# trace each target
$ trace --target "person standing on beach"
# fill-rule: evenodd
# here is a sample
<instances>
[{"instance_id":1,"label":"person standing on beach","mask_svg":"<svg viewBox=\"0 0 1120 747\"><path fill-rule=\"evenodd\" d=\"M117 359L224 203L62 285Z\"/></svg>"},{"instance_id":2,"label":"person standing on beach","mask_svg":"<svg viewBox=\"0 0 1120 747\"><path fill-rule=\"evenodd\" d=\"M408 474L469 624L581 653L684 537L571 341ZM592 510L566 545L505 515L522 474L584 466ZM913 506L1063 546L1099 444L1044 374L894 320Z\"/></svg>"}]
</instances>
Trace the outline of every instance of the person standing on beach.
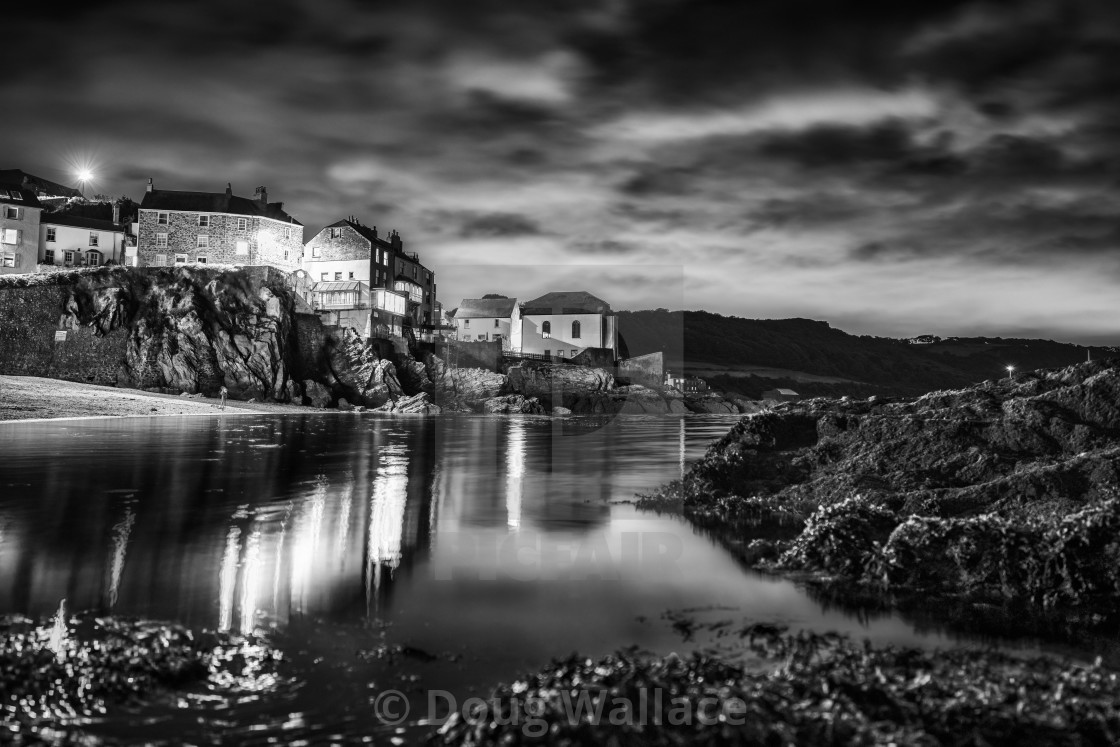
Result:
<instances>
[{"instance_id":1,"label":"person standing on beach","mask_svg":"<svg viewBox=\"0 0 1120 747\"><path fill-rule=\"evenodd\" d=\"M221 402L221 409L223 410L225 409L226 401L228 394L228 389L223 385L220 389L219 394Z\"/></svg>"}]
</instances>

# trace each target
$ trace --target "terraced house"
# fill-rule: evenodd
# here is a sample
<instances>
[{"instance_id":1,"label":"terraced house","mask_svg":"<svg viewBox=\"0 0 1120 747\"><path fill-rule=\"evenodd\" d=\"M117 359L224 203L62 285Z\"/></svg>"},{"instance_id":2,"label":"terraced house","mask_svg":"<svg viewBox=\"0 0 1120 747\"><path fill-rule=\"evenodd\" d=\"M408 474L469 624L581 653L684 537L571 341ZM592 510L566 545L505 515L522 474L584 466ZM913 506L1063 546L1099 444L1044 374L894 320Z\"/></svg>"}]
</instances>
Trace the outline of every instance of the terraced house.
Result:
<instances>
[{"instance_id":1,"label":"terraced house","mask_svg":"<svg viewBox=\"0 0 1120 747\"><path fill-rule=\"evenodd\" d=\"M182 264L211 264L270 265L286 271L299 270L303 252L303 225L283 210L283 202L269 202L266 187L258 187L252 199L233 195L231 184L222 192L177 191L156 189L150 178L139 209L135 264L142 266Z\"/></svg>"},{"instance_id":2,"label":"terraced house","mask_svg":"<svg viewBox=\"0 0 1120 747\"><path fill-rule=\"evenodd\" d=\"M35 273L39 251L39 238L42 207L33 191L20 184L0 182L0 274Z\"/></svg>"}]
</instances>

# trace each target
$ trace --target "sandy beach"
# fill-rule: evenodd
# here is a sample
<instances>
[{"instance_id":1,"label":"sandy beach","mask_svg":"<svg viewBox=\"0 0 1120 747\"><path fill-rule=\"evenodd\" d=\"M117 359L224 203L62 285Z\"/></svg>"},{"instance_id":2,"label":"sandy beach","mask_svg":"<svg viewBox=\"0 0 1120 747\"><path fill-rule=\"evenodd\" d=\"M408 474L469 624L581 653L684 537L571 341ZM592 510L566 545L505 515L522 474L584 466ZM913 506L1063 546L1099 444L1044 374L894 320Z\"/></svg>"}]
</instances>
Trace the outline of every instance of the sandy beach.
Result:
<instances>
[{"instance_id":1,"label":"sandy beach","mask_svg":"<svg viewBox=\"0 0 1120 747\"><path fill-rule=\"evenodd\" d=\"M300 413L317 412L313 408L275 403L250 403L230 400L223 411L218 400L199 396L185 397L36 377L0 376L0 420L5 422L30 420L85 417L113 417L228 414L273 413Z\"/></svg>"}]
</instances>

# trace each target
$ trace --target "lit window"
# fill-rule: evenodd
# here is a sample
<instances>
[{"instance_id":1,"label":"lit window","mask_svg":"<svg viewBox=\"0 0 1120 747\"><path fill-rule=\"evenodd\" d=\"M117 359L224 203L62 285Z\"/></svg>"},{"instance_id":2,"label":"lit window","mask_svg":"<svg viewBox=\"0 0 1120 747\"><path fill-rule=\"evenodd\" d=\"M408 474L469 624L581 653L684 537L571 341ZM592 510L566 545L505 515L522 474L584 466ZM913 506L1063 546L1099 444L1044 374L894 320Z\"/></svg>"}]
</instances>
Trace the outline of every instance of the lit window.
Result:
<instances>
[{"instance_id":1,"label":"lit window","mask_svg":"<svg viewBox=\"0 0 1120 747\"><path fill-rule=\"evenodd\" d=\"M156 248L167 248L168 244L168 233L156 233Z\"/></svg>"},{"instance_id":2,"label":"lit window","mask_svg":"<svg viewBox=\"0 0 1120 747\"><path fill-rule=\"evenodd\" d=\"M249 242L244 240L236 241L236 254L241 255L249 255Z\"/></svg>"},{"instance_id":3,"label":"lit window","mask_svg":"<svg viewBox=\"0 0 1120 747\"><path fill-rule=\"evenodd\" d=\"M18 256L14 253L6 253L0 254L0 266L7 267L16 267Z\"/></svg>"},{"instance_id":4,"label":"lit window","mask_svg":"<svg viewBox=\"0 0 1120 747\"><path fill-rule=\"evenodd\" d=\"M205 256L200 255L196 257L196 262L202 264L206 264L207 262L207 257Z\"/></svg>"},{"instance_id":5,"label":"lit window","mask_svg":"<svg viewBox=\"0 0 1120 747\"><path fill-rule=\"evenodd\" d=\"M210 215L198 215L198 226L203 227L210 227Z\"/></svg>"},{"instance_id":6,"label":"lit window","mask_svg":"<svg viewBox=\"0 0 1120 747\"><path fill-rule=\"evenodd\" d=\"M2 243L12 245L20 243L19 242L21 230L15 229L7 228L2 230Z\"/></svg>"},{"instance_id":7,"label":"lit window","mask_svg":"<svg viewBox=\"0 0 1120 747\"><path fill-rule=\"evenodd\" d=\"M55 253L53 249L45 249L44 263L49 264L54 264L55 260Z\"/></svg>"},{"instance_id":8,"label":"lit window","mask_svg":"<svg viewBox=\"0 0 1120 747\"><path fill-rule=\"evenodd\" d=\"M4 215L5 218L11 220L19 220L19 208L10 206L5 206Z\"/></svg>"},{"instance_id":9,"label":"lit window","mask_svg":"<svg viewBox=\"0 0 1120 747\"><path fill-rule=\"evenodd\" d=\"M329 273L325 272L321 273L321 281L328 281L329 277Z\"/></svg>"},{"instance_id":10,"label":"lit window","mask_svg":"<svg viewBox=\"0 0 1120 747\"><path fill-rule=\"evenodd\" d=\"M576 356L578 352L576 349L572 349L570 352L570 356L573 357L575 357Z\"/></svg>"},{"instance_id":11,"label":"lit window","mask_svg":"<svg viewBox=\"0 0 1120 747\"><path fill-rule=\"evenodd\" d=\"M342 273L340 272L335 272L334 274L334 278L337 282L338 281L342 280Z\"/></svg>"},{"instance_id":12,"label":"lit window","mask_svg":"<svg viewBox=\"0 0 1120 747\"><path fill-rule=\"evenodd\" d=\"M196 248L209 248L209 239L208 235L197 235Z\"/></svg>"},{"instance_id":13,"label":"lit window","mask_svg":"<svg viewBox=\"0 0 1120 747\"><path fill-rule=\"evenodd\" d=\"M237 218L237 228L239 231L243 231L247 230L248 223L246 218Z\"/></svg>"},{"instance_id":14,"label":"lit window","mask_svg":"<svg viewBox=\"0 0 1120 747\"><path fill-rule=\"evenodd\" d=\"M175 263L178 264L187 263L188 259L188 255L184 254L175 254Z\"/></svg>"},{"instance_id":15,"label":"lit window","mask_svg":"<svg viewBox=\"0 0 1120 747\"><path fill-rule=\"evenodd\" d=\"M47 228L46 233L46 241L51 242L56 242L56 228Z\"/></svg>"},{"instance_id":16,"label":"lit window","mask_svg":"<svg viewBox=\"0 0 1120 747\"><path fill-rule=\"evenodd\" d=\"M564 354L564 350L558 350L557 353L558 357L564 357L565 353Z\"/></svg>"},{"instance_id":17,"label":"lit window","mask_svg":"<svg viewBox=\"0 0 1120 747\"><path fill-rule=\"evenodd\" d=\"M162 225L167 225L169 221L169 213L165 212L157 212L157 224Z\"/></svg>"},{"instance_id":18,"label":"lit window","mask_svg":"<svg viewBox=\"0 0 1120 747\"><path fill-rule=\"evenodd\" d=\"M99 234L95 232L90 232L89 237L89 245L94 247L99 246Z\"/></svg>"},{"instance_id":19,"label":"lit window","mask_svg":"<svg viewBox=\"0 0 1120 747\"><path fill-rule=\"evenodd\" d=\"M22 193L18 190L11 190L9 194L14 200L23 201Z\"/></svg>"},{"instance_id":20,"label":"lit window","mask_svg":"<svg viewBox=\"0 0 1120 747\"><path fill-rule=\"evenodd\" d=\"M319 246L315 245L312 249L312 258L318 258L321 256L321 252Z\"/></svg>"},{"instance_id":21,"label":"lit window","mask_svg":"<svg viewBox=\"0 0 1120 747\"><path fill-rule=\"evenodd\" d=\"M571 329L571 338L576 339L581 337L581 326L579 321L573 321Z\"/></svg>"}]
</instances>

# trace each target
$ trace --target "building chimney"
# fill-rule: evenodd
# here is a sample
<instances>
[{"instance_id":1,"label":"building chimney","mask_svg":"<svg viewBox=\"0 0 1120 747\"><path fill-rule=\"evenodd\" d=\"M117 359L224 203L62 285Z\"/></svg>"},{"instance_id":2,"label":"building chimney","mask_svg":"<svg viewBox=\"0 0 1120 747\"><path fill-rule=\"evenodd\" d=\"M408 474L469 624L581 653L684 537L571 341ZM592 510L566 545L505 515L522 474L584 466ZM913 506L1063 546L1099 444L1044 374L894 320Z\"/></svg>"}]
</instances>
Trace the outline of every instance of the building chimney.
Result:
<instances>
[{"instance_id":1,"label":"building chimney","mask_svg":"<svg viewBox=\"0 0 1120 747\"><path fill-rule=\"evenodd\" d=\"M152 178L148 178L146 189L146 193L150 193L154 191L154 186Z\"/></svg>"},{"instance_id":2,"label":"building chimney","mask_svg":"<svg viewBox=\"0 0 1120 747\"><path fill-rule=\"evenodd\" d=\"M391 233L390 238L390 243L393 248L399 251L403 251L403 242L398 232L394 229Z\"/></svg>"},{"instance_id":3,"label":"building chimney","mask_svg":"<svg viewBox=\"0 0 1120 747\"><path fill-rule=\"evenodd\" d=\"M267 198L267 191L265 186L260 186L255 189L254 199L260 202L262 206L267 206L268 203Z\"/></svg>"},{"instance_id":4,"label":"building chimney","mask_svg":"<svg viewBox=\"0 0 1120 747\"><path fill-rule=\"evenodd\" d=\"M119 200L112 203L112 221L115 225L120 223L120 204Z\"/></svg>"},{"instance_id":5,"label":"building chimney","mask_svg":"<svg viewBox=\"0 0 1120 747\"><path fill-rule=\"evenodd\" d=\"M227 187L225 193L227 197L233 196L232 195L232 185L231 183L227 183Z\"/></svg>"},{"instance_id":6,"label":"building chimney","mask_svg":"<svg viewBox=\"0 0 1120 747\"><path fill-rule=\"evenodd\" d=\"M374 238L378 237L377 227L373 225L372 229L372 233Z\"/></svg>"}]
</instances>

